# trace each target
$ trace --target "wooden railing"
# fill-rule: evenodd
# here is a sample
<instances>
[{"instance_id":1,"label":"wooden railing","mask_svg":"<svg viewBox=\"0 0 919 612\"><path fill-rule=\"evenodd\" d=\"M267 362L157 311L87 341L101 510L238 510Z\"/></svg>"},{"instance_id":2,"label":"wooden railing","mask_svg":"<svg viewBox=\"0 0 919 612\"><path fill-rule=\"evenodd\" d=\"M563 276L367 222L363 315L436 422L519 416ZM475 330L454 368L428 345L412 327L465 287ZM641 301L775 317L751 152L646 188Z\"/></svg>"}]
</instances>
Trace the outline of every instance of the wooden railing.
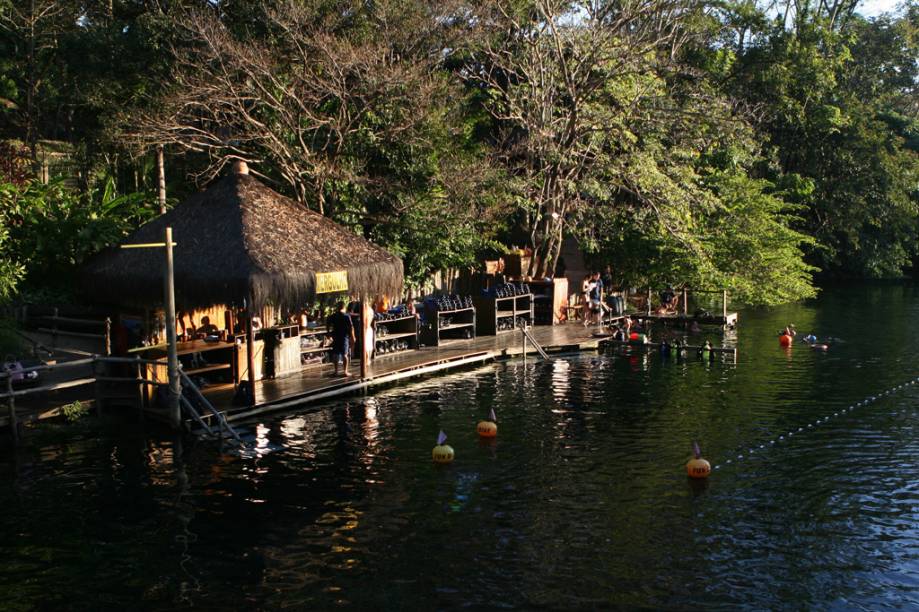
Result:
<instances>
[{"instance_id":1,"label":"wooden railing","mask_svg":"<svg viewBox=\"0 0 919 612\"><path fill-rule=\"evenodd\" d=\"M102 395L99 385L105 382L141 385L163 386L167 383L144 379L142 365L158 363L152 360L95 355L93 357L52 364L45 364L27 367L11 371L0 371L0 387L5 390L0 393L0 400L6 400L9 425L14 442L18 442L19 432L19 424L16 409L16 399L26 396L47 393L89 385L96 385L96 402L101 405ZM69 370L89 366L89 376L77 376L69 380L19 389L14 388L14 377L24 376L31 372L43 372ZM110 376L98 373L97 366L101 364L127 364L136 366L136 374L134 378Z\"/></svg>"},{"instance_id":2,"label":"wooden railing","mask_svg":"<svg viewBox=\"0 0 919 612\"><path fill-rule=\"evenodd\" d=\"M104 398L99 386L102 383L116 383L138 385L138 402L143 403L142 385L168 387L168 382L163 381L149 380L144 377L144 365L162 365L162 361L146 359L95 355L90 358L76 360L55 364L46 364L9 371L0 371L0 388L5 388L5 392L0 393L0 400L7 400L8 420L14 444L19 440L19 426L16 408L16 398L36 394L53 392L92 384L97 386L95 394L97 406L101 406ZM13 378L20 375L24 376L30 372L41 372L76 368L90 366L92 376L76 378L51 384L19 389L13 388ZM180 370L183 389L187 389L198 402L208 410L217 422L221 438L226 433L241 442L240 436L228 423L225 416L212 405L188 376ZM97 368L99 364L119 364L135 366L135 377L109 376L98 372ZM183 395L181 399L188 415L208 434L214 434L213 429L205 422L191 401Z\"/></svg>"}]
</instances>

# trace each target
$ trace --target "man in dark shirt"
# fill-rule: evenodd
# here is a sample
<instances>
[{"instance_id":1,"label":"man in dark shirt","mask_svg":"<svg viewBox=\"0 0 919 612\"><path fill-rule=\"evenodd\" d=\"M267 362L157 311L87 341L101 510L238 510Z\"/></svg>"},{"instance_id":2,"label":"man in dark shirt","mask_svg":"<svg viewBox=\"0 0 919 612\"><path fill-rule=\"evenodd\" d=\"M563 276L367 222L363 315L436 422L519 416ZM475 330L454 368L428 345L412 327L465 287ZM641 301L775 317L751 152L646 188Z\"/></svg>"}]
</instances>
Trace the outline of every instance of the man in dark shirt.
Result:
<instances>
[{"instance_id":1,"label":"man in dark shirt","mask_svg":"<svg viewBox=\"0 0 919 612\"><path fill-rule=\"evenodd\" d=\"M661 303L660 310L662 314L673 313L677 311L678 298L671 285L667 285L665 290L660 293L660 299Z\"/></svg>"},{"instance_id":2,"label":"man in dark shirt","mask_svg":"<svg viewBox=\"0 0 919 612\"><path fill-rule=\"evenodd\" d=\"M331 352L335 370L334 375L338 376L339 355L343 363L343 376L348 376L351 348L356 338L354 327L351 318L346 311L346 304L340 301L337 305L337 311L326 320L327 328L333 339L333 343Z\"/></svg>"},{"instance_id":3,"label":"man in dark shirt","mask_svg":"<svg viewBox=\"0 0 919 612\"><path fill-rule=\"evenodd\" d=\"M603 318L602 305L603 283L599 272L594 272L591 277L589 295L591 317L595 319L596 324L601 325Z\"/></svg>"},{"instance_id":4,"label":"man in dark shirt","mask_svg":"<svg viewBox=\"0 0 919 612\"><path fill-rule=\"evenodd\" d=\"M208 316L204 316L201 321L201 325L199 326L195 332L195 336L199 338L205 338L210 335L214 335L218 333L216 325L212 324Z\"/></svg>"}]
</instances>

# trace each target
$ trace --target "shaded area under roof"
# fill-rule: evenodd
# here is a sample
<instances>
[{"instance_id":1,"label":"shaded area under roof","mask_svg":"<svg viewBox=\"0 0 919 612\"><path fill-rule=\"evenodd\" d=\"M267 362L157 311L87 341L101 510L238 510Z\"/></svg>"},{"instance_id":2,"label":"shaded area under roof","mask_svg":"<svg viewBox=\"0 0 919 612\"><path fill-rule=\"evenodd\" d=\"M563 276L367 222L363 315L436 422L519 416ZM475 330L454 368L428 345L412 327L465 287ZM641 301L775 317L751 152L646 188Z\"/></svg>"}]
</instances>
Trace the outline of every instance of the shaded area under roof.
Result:
<instances>
[{"instance_id":1,"label":"shaded area under roof","mask_svg":"<svg viewBox=\"0 0 919 612\"><path fill-rule=\"evenodd\" d=\"M348 271L349 293L368 296L401 294L403 286L403 265L400 259L351 231L275 192L248 174L233 174L216 182L206 190L193 196L162 216L144 225L123 240L122 244L162 242L166 226L173 227L176 303L182 309L223 304L241 304L243 299L251 296L253 307L259 307L267 303L293 305L306 303L315 297L316 273ZM83 285L92 300L113 304L138 306L162 304L165 254L162 249L122 249L115 247L99 253L83 267Z\"/></svg>"}]
</instances>

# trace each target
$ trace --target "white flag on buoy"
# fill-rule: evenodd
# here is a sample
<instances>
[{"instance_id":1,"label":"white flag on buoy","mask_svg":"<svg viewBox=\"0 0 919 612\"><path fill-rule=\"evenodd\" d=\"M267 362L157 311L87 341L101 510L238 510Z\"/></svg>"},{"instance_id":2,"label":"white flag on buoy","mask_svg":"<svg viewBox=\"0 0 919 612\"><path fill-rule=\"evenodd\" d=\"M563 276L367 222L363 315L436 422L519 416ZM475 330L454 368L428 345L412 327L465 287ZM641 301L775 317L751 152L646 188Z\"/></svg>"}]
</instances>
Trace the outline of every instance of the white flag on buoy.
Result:
<instances>
[{"instance_id":1,"label":"white flag on buoy","mask_svg":"<svg viewBox=\"0 0 919 612\"><path fill-rule=\"evenodd\" d=\"M442 429L439 433L437 440L437 445L442 445L446 442L447 438L446 434L445 434Z\"/></svg>"},{"instance_id":2,"label":"white flag on buoy","mask_svg":"<svg viewBox=\"0 0 919 612\"><path fill-rule=\"evenodd\" d=\"M490 421L496 422L496 417L493 407L491 410L490 408L489 419Z\"/></svg>"}]
</instances>

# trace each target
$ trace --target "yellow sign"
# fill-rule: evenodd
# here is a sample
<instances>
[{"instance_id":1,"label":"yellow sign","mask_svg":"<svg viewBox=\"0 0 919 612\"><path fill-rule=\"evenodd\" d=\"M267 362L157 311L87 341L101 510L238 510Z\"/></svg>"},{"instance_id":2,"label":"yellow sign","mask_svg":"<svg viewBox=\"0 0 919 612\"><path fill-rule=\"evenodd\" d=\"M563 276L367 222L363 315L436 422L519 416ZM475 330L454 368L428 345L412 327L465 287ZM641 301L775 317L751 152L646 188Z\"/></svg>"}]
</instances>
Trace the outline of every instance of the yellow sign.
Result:
<instances>
[{"instance_id":1,"label":"yellow sign","mask_svg":"<svg viewBox=\"0 0 919 612\"><path fill-rule=\"evenodd\" d=\"M348 277L346 269L345 271L340 271L324 273L316 273L316 285L315 294L325 293L343 292L348 290Z\"/></svg>"}]
</instances>

